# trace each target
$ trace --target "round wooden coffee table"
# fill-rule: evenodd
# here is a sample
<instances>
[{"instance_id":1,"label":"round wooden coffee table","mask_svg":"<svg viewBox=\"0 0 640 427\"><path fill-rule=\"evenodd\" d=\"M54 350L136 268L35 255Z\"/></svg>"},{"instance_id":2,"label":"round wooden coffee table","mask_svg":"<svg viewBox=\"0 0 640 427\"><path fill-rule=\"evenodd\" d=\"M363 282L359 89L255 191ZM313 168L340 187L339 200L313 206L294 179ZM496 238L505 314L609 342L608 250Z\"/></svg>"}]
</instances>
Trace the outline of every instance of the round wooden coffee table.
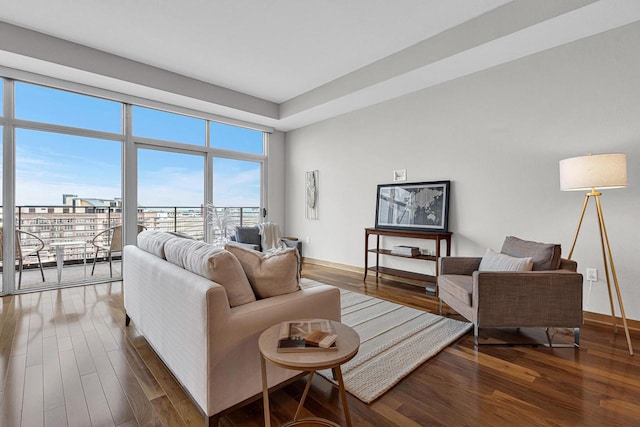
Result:
<instances>
[{"instance_id":1,"label":"round wooden coffee table","mask_svg":"<svg viewBox=\"0 0 640 427\"><path fill-rule=\"evenodd\" d=\"M280 426L340 426L332 421L317 417L300 419L298 418L311 385L314 374L317 370L332 369L337 380L347 426L351 427L351 419L341 370L340 366L354 357L358 352L360 341L358 334L351 328L336 321L331 321L332 326L338 336L337 341L338 350L332 351L317 351L305 353L301 352L293 353L278 353L277 346L280 330L280 324L272 326L261 334L259 338L259 347L261 355L261 367L262 377L265 426L270 427L270 415L266 367L266 361L282 368L309 372L307 383L293 420Z\"/></svg>"}]
</instances>

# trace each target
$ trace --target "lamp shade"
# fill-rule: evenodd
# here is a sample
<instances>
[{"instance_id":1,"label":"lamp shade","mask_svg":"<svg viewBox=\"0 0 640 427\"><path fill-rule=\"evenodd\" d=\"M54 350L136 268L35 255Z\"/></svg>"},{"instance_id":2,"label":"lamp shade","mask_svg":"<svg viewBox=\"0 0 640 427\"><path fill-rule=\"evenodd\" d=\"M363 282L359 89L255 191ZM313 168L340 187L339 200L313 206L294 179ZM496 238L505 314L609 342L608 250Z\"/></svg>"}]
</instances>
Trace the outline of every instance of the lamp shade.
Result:
<instances>
[{"instance_id":1,"label":"lamp shade","mask_svg":"<svg viewBox=\"0 0 640 427\"><path fill-rule=\"evenodd\" d=\"M625 154L600 154L569 158L560 161L560 189L563 191L620 188L627 186L627 163Z\"/></svg>"}]
</instances>

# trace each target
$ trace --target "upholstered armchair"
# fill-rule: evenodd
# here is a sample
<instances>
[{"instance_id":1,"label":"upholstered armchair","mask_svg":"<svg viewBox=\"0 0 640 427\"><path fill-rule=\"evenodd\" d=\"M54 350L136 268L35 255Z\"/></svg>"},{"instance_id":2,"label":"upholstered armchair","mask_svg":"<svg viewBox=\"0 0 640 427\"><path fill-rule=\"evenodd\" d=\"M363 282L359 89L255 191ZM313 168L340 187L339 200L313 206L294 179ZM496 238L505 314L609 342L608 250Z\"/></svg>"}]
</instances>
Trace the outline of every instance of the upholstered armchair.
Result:
<instances>
[{"instance_id":1,"label":"upholstered armchair","mask_svg":"<svg viewBox=\"0 0 640 427\"><path fill-rule=\"evenodd\" d=\"M441 314L444 303L474 324L474 343L478 344L479 328L527 327L536 328L545 328L550 347L553 344L547 328L574 328L574 346L579 347L579 332L583 321L582 300L583 279L581 274L576 273L578 263L560 258L560 245L548 244L526 241L509 236L505 240L500 254L507 258L512 257L518 262L530 257L529 264L522 269L531 271L491 271L502 267L481 266L488 257L447 257L441 258L438 281L438 290Z\"/></svg>"},{"instance_id":2,"label":"upholstered armchair","mask_svg":"<svg viewBox=\"0 0 640 427\"><path fill-rule=\"evenodd\" d=\"M262 241L263 241L259 226L253 226L251 227L236 227L235 234L231 235L230 240L244 247L258 251L263 252ZM302 242L296 238L286 237L281 237L280 240L286 247L292 247L296 248L300 256L300 260L302 260ZM301 263L300 261L299 270L301 270L302 261Z\"/></svg>"}]
</instances>

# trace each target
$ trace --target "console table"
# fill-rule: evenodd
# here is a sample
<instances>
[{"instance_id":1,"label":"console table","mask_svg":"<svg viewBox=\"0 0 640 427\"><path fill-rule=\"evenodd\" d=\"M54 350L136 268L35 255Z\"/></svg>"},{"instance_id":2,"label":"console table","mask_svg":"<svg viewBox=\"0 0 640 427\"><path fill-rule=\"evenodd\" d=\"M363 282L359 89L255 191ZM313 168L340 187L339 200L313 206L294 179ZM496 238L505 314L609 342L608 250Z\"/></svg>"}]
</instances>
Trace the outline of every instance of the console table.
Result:
<instances>
[{"instance_id":1,"label":"console table","mask_svg":"<svg viewBox=\"0 0 640 427\"><path fill-rule=\"evenodd\" d=\"M451 250L451 232L428 232L397 230L370 228L365 228L365 257L364 280L366 280L368 271L372 271L376 273L376 278L381 274L391 275L425 283L425 289L427 293L437 295L437 289L438 261L441 255L441 243L446 242L446 256L450 256ZM401 255L392 253L390 249L380 247L380 236L387 236L431 240L435 241L435 253L427 255L422 253L420 255L412 256ZM435 275L430 275L392 268L379 266L380 255L414 259L424 261L435 262ZM376 247L369 249L369 239L370 235L376 235ZM375 265L368 267L369 253L375 253Z\"/></svg>"}]
</instances>

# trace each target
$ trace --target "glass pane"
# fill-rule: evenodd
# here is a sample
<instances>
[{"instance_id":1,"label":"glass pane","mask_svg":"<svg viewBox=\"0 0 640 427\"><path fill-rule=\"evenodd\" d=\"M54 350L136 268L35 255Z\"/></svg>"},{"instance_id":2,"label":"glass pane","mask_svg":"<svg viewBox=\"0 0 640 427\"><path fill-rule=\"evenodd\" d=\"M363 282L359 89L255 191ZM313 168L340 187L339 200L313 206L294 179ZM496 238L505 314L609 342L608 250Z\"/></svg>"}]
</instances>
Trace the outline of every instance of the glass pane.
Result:
<instances>
[{"instance_id":1,"label":"glass pane","mask_svg":"<svg viewBox=\"0 0 640 427\"><path fill-rule=\"evenodd\" d=\"M0 116L4 115L3 111L4 87L4 79L0 79Z\"/></svg>"},{"instance_id":2,"label":"glass pane","mask_svg":"<svg viewBox=\"0 0 640 427\"><path fill-rule=\"evenodd\" d=\"M98 98L40 86L17 82L15 82L15 117L21 119L115 133L122 133L122 104Z\"/></svg>"},{"instance_id":3,"label":"glass pane","mask_svg":"<svg viewBox=\"0 0 640 427\"><path fill-rule=\"evenodd\" d=\"M148 229L155 229L167 231L177 231L187 233L200 240L204 239L204 217L203 211L204 189L204 158L201 156L146 149L138 149L138 195L139 223L143 225Z\"/></svg>"},{"instance_id":4,"label":"glass pane","mask_svg":"<svg viewBox=\"0 0 640 427\"><path fill-rule=\"evenodd\" d=\"M215 224L213 232L213 240L224 240L234 231L236 226L252 226L260 223L261 163L221 158L213 158L213 167L214 180L213 187L213 199L215 211L209 213Z\"/></svg>"},{"instance_id":5,"label":"glass pane","mask_svg":"<svg viewBox=\"0 0 640 427\"><path fill-rule=\"evenodd\" d=\"M82 283L90 280L121 276L121 248L109 245L117 240L109 229L120 225L122 220L121 177L121 143L91 138L20 129L16 129L16 224L18 228L24 268L22 279L16 279L16 287L28 289L59 284Z\"/></svg>"},{"instance_id":6,"label":"glass pane","mask_svg":"<svg viewBox=\"0 0 640 427\"><path fill-rule=\"evenodd\" d=\"M187 116L134 106L132 109L132 116L133 134L137 136L171 141L203 146L205 145L205 121Z\"/></svg>"},{"instance_id":7,"label":"glass pane","mask_svg":"<svg viewBox=\"0 0 640 427\"><path fill-rule=\"evenodd\" d=\"M255 154L263 154L263 132L224 124L215 122L210 122L210 129L211 147L237 151Z\"/></svg>"},{"instance_id":8,"label":"glass pane","mask_svg":"<svg viewBox=\"0 0 640 427\"><path fill-rule=\"evenodd\" d=\"M4 224L3 217L2 203L3 177L3 126L0 126L0 230L2 229ZM3 273L4 272L0 271L0 288L4 293L5 289L4 288ZM2 79L0 79L0 106L2 103L1 101L2 97ZM2 265L2 250L0 250L0 265ZM0 245L4 244L2 241L4 233L3 232L1 237L0 235ZM2 111L0 107L0 116Z\"/></svg>"}]
</instances>

